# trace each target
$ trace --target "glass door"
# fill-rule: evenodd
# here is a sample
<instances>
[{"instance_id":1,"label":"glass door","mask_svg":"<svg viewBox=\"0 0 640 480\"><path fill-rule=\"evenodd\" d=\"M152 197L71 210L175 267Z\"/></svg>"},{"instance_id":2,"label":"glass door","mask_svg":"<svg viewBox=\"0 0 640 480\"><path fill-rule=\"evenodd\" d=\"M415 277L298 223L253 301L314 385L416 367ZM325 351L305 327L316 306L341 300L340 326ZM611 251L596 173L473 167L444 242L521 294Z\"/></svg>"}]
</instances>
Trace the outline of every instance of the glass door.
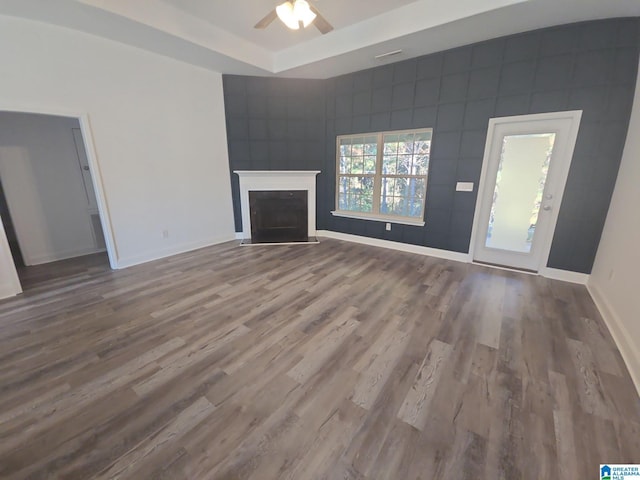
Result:
<instances>
[{"instance_id":1,"label":"glass door","mask_svg":"<svg viewBox=\"0 0 640 480\"><path fill-rule=\"evenodd\" d=\"M579 120L571 117L557 119L558 114L542 114L491 120L483 170L482 190L476 219L474 260L499 265L536 271L546 262L557 215L557 210L565 183L575 141L574 124L576 133Z\"/></svg>"}]
</instances>

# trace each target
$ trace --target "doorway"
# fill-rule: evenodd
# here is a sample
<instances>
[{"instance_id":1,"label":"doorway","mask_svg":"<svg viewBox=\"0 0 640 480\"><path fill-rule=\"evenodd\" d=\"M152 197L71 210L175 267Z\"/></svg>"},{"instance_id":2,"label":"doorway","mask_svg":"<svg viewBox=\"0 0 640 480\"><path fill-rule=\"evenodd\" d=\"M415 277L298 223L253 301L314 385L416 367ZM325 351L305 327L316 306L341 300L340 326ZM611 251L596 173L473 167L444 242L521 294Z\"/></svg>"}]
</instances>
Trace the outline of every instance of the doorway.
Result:
<instances>
[{"instance_id":1,"label":"doorway","mask_svg":"<svg viewBox=\"0 0 640 480\"><path fill-rule=\"evenodd\" d=\"M101 186L92 175L96 168L91 142L84 138L87 126L86 118L18 112L0 112L0 181L4 187L0 201L1 218L4 225L0 247L8 246L8 252L3 252L5 259L10 252L23 289L28 289L52 280L80 274L85 270L110 269L109 238L110 229L101 212ZM10 293L1 291L3 297L21 292L19 287Z\"/></svg>"},{"instance_id":2,"label":"doorway","mask_svg":"<svg viewBox=\"0 0 640 480\"><path fill-rule=\"evenodd\" d=\"M6 236L13 261L16 268L24 267L24 262L15 230L8 207L8 203L5 196L1 178L0 179L0 221L2 222Z\"/></svg>"},{"instance_id":3,"label":"doorway","mask_svg":"<svg viewBox=\"0 0 640 480\"><path fill-rule=\"evenodd\" d=\"M564 189L572 157L582 111L571 111L498 118L490 119L489 124L472 238L472 258L476 262L536 272L546 266Z\"/></svg>"}]
</instances>

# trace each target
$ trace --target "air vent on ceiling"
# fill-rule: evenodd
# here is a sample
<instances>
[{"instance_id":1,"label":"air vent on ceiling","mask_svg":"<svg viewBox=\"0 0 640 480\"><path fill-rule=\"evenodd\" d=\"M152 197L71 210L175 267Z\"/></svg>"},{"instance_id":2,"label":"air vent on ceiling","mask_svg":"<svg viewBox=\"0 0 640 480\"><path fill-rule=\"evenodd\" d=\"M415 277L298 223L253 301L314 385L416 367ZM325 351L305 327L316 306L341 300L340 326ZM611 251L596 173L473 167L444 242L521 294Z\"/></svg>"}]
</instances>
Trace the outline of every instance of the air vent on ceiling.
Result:
<instances>
[{"instance_id":1,"label":"air vent on ceiling","mask_svg":"<svg viewBox=\"0 0 640 480\"><path fill-rule=\"evenodd\" d=\"M385 59L388 57L397 55L403 52L401 51L403 50L399 49L397 50L396 50L381 54L377 55L374 57L376 60L380 60Z\"/></svg>"}]
</instances>

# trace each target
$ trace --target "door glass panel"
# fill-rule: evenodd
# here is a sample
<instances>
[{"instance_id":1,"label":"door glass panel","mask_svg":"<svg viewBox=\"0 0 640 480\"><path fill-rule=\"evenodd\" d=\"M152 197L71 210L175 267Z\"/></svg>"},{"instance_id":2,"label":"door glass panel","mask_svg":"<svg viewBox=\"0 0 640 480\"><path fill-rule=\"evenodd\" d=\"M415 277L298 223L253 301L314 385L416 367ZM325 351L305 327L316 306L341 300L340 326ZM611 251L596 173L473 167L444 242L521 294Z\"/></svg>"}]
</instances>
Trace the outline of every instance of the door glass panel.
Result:
<instances>
[{"instance_id":1,"label":"door glass panel","mask_svg":"<svg viewBox=\"0 0 640 480\"><path fill-rule=\"evenodd\" d=\"M530 253L539 212L555 139L555 133L544 134L508 135L503 138L500 160L497 172L495 187L485 243L485 247L523 253Z\"/></svg>"}]
</instances>

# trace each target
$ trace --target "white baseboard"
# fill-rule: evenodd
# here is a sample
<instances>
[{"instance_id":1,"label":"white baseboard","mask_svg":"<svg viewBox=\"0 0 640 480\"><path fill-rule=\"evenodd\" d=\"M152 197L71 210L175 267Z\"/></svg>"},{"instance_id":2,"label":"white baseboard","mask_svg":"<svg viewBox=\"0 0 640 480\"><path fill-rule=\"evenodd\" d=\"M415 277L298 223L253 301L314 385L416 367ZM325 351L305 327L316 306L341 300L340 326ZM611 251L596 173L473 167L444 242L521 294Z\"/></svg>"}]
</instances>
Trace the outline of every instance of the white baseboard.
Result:
<instances>
[{"instance_id":1,"label":"white baseboard","mask_svg":"<svg viewBox=\"0 0 640 480\"><path fill-rule=\"evenodd\" d=\"M573 283L587 285L588 280L589 282L590 275L588 274L581 273L558 269L547 267L543 267L539 272L540 275L547 278Z\"/></svg>"},{"instance_id":2,"label":"white baseboard","mask_svg":"<svg viewBox=\"0 0 640 480\"><path fill-rule=\"evenodd\" d=\"M236 238L232 233L204 241L189 242L164 249L157 250L134 256L118 258L116 262L116 269L122 269L141 264L179 254L225 242L234 240Z\"/></svg>"},{"instance_id":3,"label":"white baseboard","mask_svg":"<svg viewBox=\"0 0 640 480\"><path fill-rule=\"evenodd\" d=\"M441 258L466 263L472 262L471 254L454 252L446 250L391 241L325 230L317 230L317 236L331 238L374 246ZM590 275L574 272L546 267L537 274L548 278L565 281L570 283L587 284ZM491 268L505 269L503 267L481 264L484 266Z\"/></svg>"},{"instance_id":4,"label":"white baseboard","mask_svg":"<svg viewBox=\"0 0 640 480\"><path fill-rule=\"evenodd\" d=\"M238 240L242 240L244 239L244 235L243 232L235 232L235 239Z\"/></svg>"},{"instance_id":5,"label":"white baseboard","mask_svg":"<svg viewBox=\"0 0 640 480\"><path fill-rule=\"evenodd\" d=\"M55 252L39 255L25 259L25 263L29 266L38 265L72 258L106 251L104 248L100 249L93 247L89 247L91 248L68 250L68 251Z\"/></svg>"},{"instance_id":6,"label":"white baseboard","mask_svg":"<svg viewBox=\"0 0 640 480\"><path fill-rule=\"evenodd\" d=\"M3 299L15 296L22 292L21 288L11 282L5 282L0 285L0 300Z\"/></svg>"},{"instance_id":7,"label":"white baseboard","mask_svg":"<svg viewBox=\"0 0 640 480\"><path fill-rule=\"evenodd\" d=\"M639 395L640 395L640 359L639 346L632 343L632 337L625 326L624 322L620 318L597 286L592 283L588 283L587 288L589 292L612 336L621 354Z\"/></svg>"},{"instance_id":8,"label":"white baseboard","mask_svg":"<svg viewBox=\"0 0 640 480\"><path fill-rule=\"evenodd\" d=\"M325 230L317 230L317 237L324 237L353 242L373 246L385 248L423 255L446 259L465 263L469 263L470 259L469 254L449 251L445 250L422 246L372 238L368 237Z\"/></svg>"}]
</instances>

